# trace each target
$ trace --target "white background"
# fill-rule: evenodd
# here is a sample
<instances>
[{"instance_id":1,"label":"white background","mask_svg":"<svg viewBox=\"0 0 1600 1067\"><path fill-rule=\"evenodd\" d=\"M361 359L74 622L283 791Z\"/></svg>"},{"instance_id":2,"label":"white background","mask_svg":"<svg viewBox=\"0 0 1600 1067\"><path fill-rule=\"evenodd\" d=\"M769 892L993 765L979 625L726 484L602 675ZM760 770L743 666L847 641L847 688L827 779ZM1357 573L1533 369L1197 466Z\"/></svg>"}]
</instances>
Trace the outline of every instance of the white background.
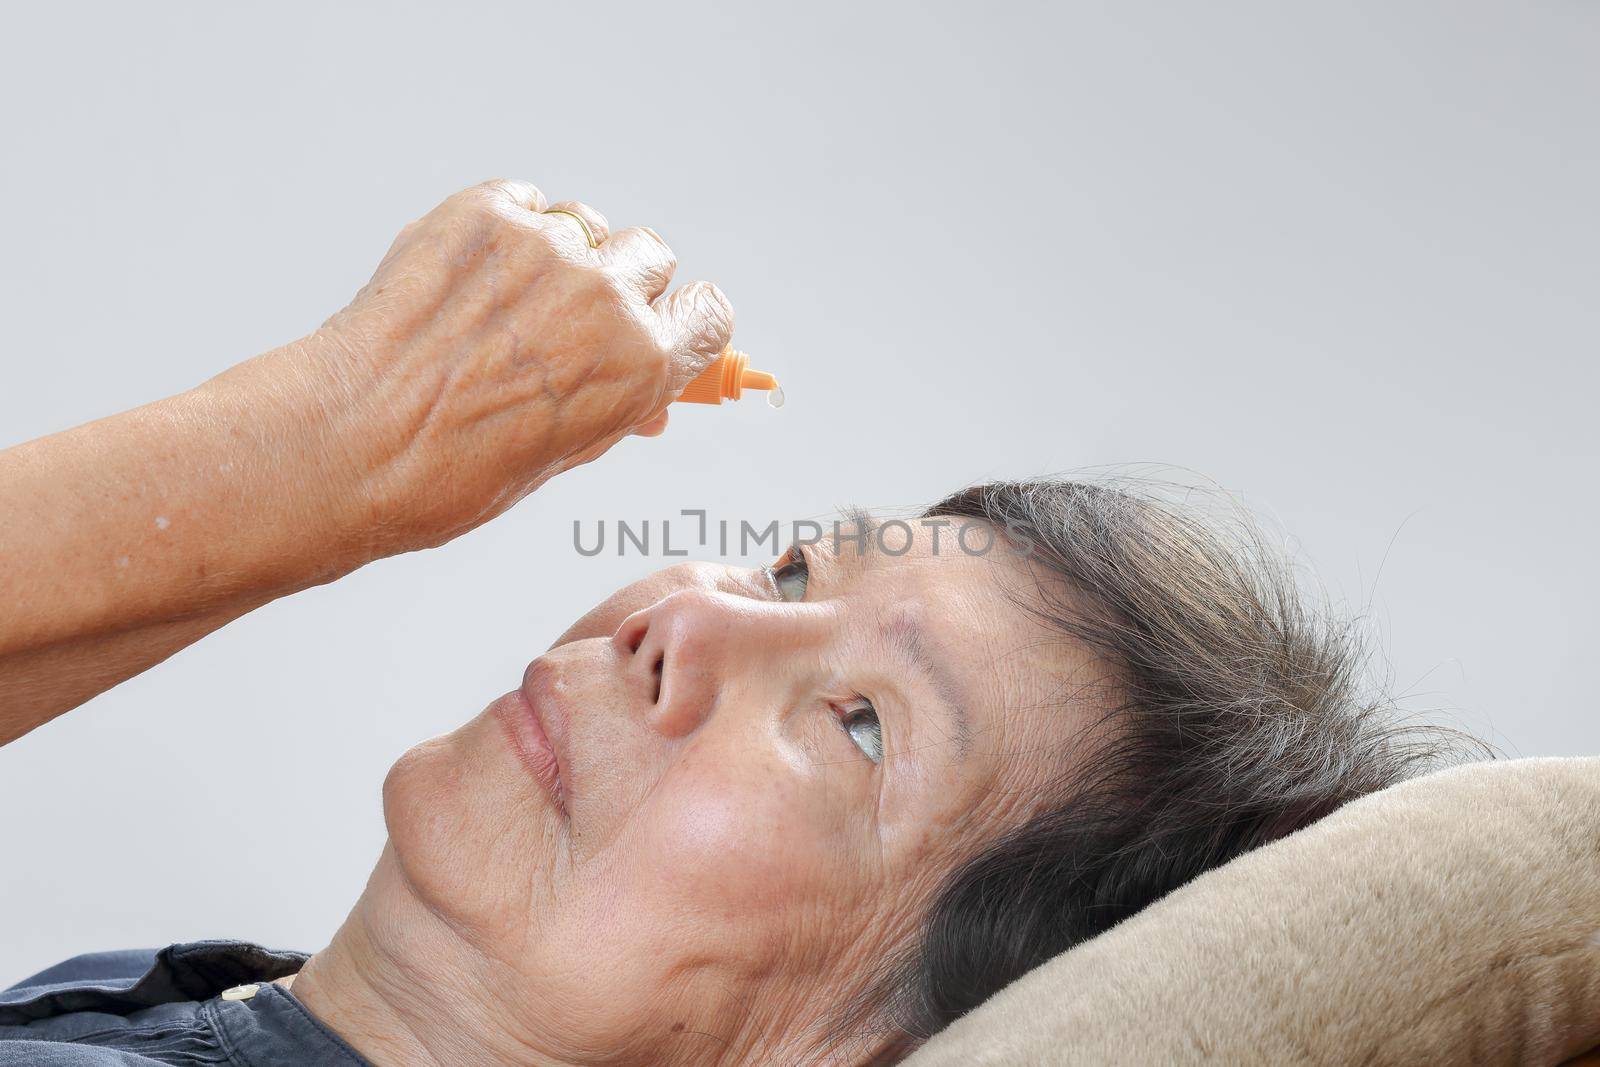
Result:
<instances>
[{"instance_id":1,"label":"white background","mask_svg":"<svg viewBox=\"0 0 1600 1067\"><path fill-rule=\"evenodd\" d=\"M1414 709L1446 715L1517 755L1600 752L1592 689L1597 358L1600 7L1592 3L1383 3L646 5L30 5L10 12L1 42L0 444L15 443L169 394L317 326L363 283L398 228L457 188L494 175L522 176L668 238L689 277L718 280L739 310L738 342L785 381L790 405L678 409L664 439L632 440L447 548L390 560L261 610L0 753L0 982L80 951L227 936L310 950L322 946L358 892L382 841L378 784L405 747L471 717L583 610L662 560L577 556L571 522L662 517L693 506L730 519L827 516L843 505L920 506L969 481L1109 464L1172 463L1215 479L1284 530L1333 595L1372 618L1394 687Z\"/></svg>"}]
</instances>

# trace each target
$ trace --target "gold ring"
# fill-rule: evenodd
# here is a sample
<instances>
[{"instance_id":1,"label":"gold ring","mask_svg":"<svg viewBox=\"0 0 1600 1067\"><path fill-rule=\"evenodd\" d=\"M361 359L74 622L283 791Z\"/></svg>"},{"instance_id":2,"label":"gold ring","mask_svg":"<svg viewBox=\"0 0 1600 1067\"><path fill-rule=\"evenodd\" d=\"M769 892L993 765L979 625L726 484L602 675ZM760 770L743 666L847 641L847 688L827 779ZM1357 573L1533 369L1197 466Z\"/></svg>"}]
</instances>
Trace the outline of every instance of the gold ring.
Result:
<instances>
[{"instance_id":1,"label":"gold ring","mask_svg":"<svg viewBox=\"0 0 1600 1067\"><path fill-rule=\"evenodd\" d=\"M588 224L581 216L574 212L559 208L552 208L540 213L547 214L562 214L570 217L578 223L584 234L590 249L598 249L598 242Z\"/></svg>"}]
</instances>

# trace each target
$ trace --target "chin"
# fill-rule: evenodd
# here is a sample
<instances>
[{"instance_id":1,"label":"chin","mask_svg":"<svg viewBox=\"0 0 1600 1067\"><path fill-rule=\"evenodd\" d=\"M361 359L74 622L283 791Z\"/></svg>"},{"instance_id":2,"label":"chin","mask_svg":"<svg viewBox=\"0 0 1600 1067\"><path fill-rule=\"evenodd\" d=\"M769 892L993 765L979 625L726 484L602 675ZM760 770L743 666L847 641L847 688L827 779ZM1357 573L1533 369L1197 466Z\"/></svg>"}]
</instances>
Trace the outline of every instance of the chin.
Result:
<instances>
[{"instance_id":1,"label":"chin","mask_svg":"<svg viewBox=\"0 0 1600 1067\"><path fill-rule=\"evenodd\" d=\"M491 859L479 838L485 827L478 812L486 806L482 793L492 775L475 758L470 736L475 721L454 732L419 743L401 756L386 775L382 789L384 819L390 844L402 873L413 892L434 910L454 914L477 911L484 888L482 875Z\"/></svg>"},{"instance_id":2,"label":"chin","mask_svg":"<svg viewBox=\"0 0 1600 1067\"><path fill-rule=\"evenodd\" d=\"M391 848L407 880L426 896L435 896L429 889L437 880L438 857L445 854L451 820L448 813L459 808L459 786L451 787L452 779L459 780L450 770L457 762L453 757L450 735L426 740L406 751L388 771L382 786L383 816Z\"/></svg>"},{"instance_id":3,"label":"chin","mask_svg":"<svg viewBox=\"0 0 1600 1067\"><path fill-rule=\"evenodd\" d=\"M395 860L411 891L435 913L483 930L504 920L507 907L525 903L528 869L546 865L554 840L549 811L531 801L527 773L511 749L500 725L487 710L451 733L422 742L403 754L386 775L382 789L384 819Z\"/></svg>"}]
</instances>

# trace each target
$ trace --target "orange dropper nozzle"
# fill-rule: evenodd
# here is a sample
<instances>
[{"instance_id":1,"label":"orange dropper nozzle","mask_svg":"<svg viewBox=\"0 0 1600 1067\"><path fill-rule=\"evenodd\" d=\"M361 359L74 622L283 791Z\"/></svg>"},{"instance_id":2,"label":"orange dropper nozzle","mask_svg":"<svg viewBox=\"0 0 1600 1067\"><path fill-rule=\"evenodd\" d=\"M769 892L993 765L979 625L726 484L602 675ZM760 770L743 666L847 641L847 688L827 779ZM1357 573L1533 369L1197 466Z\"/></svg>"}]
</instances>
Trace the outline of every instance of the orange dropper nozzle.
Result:
<instances>
[{"instance_id":1,"label":"orange dropper nozzle","mask_svg":"<svg viewBox=\"0 0 1600 1067\"><path fill-rule=\"evenodd\" d=\"M748 368L749 357L744 352L728 348L687 385L677 400L681 402L720 404L724 399L738 400L745 389L765 391L779 390L777 380L772 374Z\"/></svg>"}]
</instances>

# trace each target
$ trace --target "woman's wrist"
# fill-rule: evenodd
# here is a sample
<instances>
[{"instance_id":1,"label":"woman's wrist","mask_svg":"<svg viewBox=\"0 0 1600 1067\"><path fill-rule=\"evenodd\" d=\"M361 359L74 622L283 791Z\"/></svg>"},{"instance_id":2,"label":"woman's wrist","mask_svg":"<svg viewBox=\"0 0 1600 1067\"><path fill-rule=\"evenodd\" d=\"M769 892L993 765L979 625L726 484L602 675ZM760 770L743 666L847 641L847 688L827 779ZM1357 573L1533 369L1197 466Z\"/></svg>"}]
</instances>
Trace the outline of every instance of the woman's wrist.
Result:
<instances>
[{"instance_id":1,"label":"woman's wrist","mask_svg":"<svg viewBox=\"0 0 1600 1067\"><path fill-rule=\"evenodd\" d=\"M235 366L174 399L192 418L227 427L225 445L218 453L218 470L229 502L250 497L244 518L263 535L262 548L274 543L261 579L273 586L298 587L327 583L371 561L414 548L395 517L403 508L395 499L391 468L402 449L382 420L373 417L374 388L355 380L360 373L333 335L320 331Z\"/></svg>"},{"instance_id":2,"label":"woman's wrist","mask_svg":"<svg viewBox=\"0 0 1600 1067\"><path fill-rule=\"evenodd\" d=\"M293 507L329 550L330 569L342 573L376 559L439 545L480 524L505 505L502 492L513 480L510 467L489 485L471 467L482 464L485 442L473 433L494 417L501 398L479 397L477 425L464 424L457 409L463 384L451 376L452 366L427 350L433 342L384 337L379 329L347 320L243 363L205 384L220 394L216 404L254 410L266 435L283 435L269 447L286 473L293 470L304 495ZM524 396L518 399L514 430L524 445L518 468L556 471L563 454L552 429L560 424L554 396ZM489 383L473 382L465 389L488 394ZM257 411L263 398L270 398L279 411Z\"/></svg>"}]
</instances>

